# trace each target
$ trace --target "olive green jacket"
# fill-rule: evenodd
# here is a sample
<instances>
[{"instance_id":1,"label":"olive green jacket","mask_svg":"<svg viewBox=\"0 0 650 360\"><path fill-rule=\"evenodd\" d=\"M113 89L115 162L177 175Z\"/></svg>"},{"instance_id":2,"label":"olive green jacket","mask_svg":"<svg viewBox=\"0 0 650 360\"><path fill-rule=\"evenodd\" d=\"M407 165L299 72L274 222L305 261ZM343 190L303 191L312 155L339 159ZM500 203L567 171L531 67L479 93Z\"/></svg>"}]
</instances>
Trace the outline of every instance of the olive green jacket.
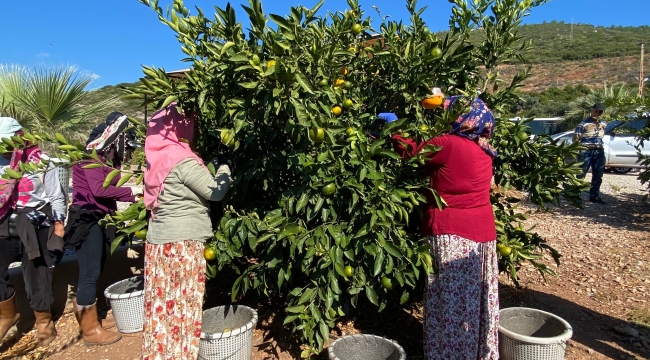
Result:
<instances>
[{"instance_id":1,"label":"olive green jacket","mask_svg":"<svg viewBox=\"0 0 650 360\"><path fill-rule=\"evenodd\" d=\"M229 167L224 164L219 166L214 177L210 173L207 168L199 165L195 159L186 159L177 164L164 181L163 188L158 197L158 206L149 222L147 241L153 244L163 244L188 240L192 240L204 242L213 235L209 213L209 201L221 201L231 185L231 175Z\"/></svg>"}]
</instances>

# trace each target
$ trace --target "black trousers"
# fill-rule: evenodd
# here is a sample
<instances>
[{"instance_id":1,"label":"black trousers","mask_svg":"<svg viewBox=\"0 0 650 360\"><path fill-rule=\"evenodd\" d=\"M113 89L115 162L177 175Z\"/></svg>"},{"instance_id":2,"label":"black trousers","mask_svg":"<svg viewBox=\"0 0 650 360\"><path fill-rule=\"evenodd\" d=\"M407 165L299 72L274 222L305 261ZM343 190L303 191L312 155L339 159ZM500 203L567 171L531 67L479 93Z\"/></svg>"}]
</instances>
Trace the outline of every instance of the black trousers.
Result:
<instances>
[{"instance_id":1,"label":"black trousers","mask_svg":"<svg viewBox=\"0 0 650 360\"><path fill-rule=\"evenodd\" d=\"M10 264L14 262L22 262L22 269L25 286L26 294L31 308L36 311L43 311L49 309L53 302L52 289L52 278L53 268L48 266L44 256L50 256L47 248L47 244L49 232L49 228L45 227L38 227L37 234L41 256L30 261L26 252L23 244L19 238L11 238L9 235L9 214L2 220L0 220L0 301L8 300L14 293L14 286L9 281L9 274L8 269Z\"/></svg>"},{"instance_id":2,"label":"black trousers","mask_svg":"<svg viewBox=\"0 0 650 360\"><path fill-rule=\"evenodd\" d=\"M91 305L96 302L97 294L97 283L110 250L109 244L105 239L105 233L97 223L91 227L87 236L80 246L76 247L75 251L79 267L79 277L76 298L78 305Z\"/></svg>"}]
</instances>

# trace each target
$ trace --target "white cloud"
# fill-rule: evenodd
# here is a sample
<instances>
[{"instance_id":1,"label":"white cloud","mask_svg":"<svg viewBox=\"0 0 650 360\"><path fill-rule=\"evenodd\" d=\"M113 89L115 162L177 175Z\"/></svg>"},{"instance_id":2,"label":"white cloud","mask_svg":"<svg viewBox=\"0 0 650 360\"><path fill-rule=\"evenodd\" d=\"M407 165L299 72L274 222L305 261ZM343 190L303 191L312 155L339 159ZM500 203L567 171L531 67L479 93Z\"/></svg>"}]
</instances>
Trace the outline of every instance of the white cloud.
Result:
<instances>
[{"instance_id":1,"label":"white cloud","mask_svg":"<svg viewBox=\"0 0 650 360\"><path fill-rule=\"evenodd\" d=\"M46 58L50 57L50 54L46 52L42 53L40 53L35 56L38 58Z\"/></svg>"}]
</instances>

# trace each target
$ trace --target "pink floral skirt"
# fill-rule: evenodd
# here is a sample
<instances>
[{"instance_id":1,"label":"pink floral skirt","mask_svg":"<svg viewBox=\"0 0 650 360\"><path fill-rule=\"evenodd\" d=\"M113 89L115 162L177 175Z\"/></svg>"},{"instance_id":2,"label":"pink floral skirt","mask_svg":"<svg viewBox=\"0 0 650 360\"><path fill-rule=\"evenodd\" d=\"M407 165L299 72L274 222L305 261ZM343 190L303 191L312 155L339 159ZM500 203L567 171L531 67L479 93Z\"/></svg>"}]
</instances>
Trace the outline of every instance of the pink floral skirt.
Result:
<instances>
[{"instance_id":1,"label":"pink floral skirt","mask_svg":"<svg viewBox=\"0 0 650 360\"><path fill-rule=\"evenodd\" d=\"M144 291L145 306L142 360L168 360L197 359L201 329L203 300L205 289L205 260L203 255L204 247L203 243L196 241L183 241L160 245L145 243L145 253L144 274L145 278Z\"/></svg>"},{"instance_id":2,"label":"pink floral skirt","mask_svg":"<svg viewBox=\"0 0 650 360\"><path fill-rule=\"evenodd\" d=\"M427 287L424 294L425 308L424 341L425 359L466 360L478 359L485 360L498 359L498 313L499 309L498 286L498 262L495 242L478 243L455 235L437 235L429 238L433 260L437 273L429 276Z\"/></svg>"}]
</instances>

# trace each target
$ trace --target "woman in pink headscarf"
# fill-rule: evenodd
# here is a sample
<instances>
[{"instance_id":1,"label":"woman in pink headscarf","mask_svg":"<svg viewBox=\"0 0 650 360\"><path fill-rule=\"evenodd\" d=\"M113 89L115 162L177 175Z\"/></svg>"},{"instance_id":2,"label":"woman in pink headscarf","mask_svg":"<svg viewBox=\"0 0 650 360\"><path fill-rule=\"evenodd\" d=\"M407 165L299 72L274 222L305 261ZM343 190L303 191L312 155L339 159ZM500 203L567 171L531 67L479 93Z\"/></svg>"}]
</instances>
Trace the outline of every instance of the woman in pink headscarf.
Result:
<instances>
[{"instance_id":1,"label":"woman in pink headscarf","mask_svg":"<svg viewBox=\"0 0 650 360\"><path fill-rule=\"evenodd\" d=\"M206 265L204 255L204 242L213 236L209 214L209 201L221 201L231 184L230 169L226 164L218 164L215 176L211 175L201 159L191 148L194 131L194 118L179 113L175 103L153 114L149 124L145 144L145 154L147 162L144 179L144 201L147 209L151 210L145 253L145 320L142 353L142 359L196 359L198 354L202 315Z\"/></svg>"}]
</instances>

